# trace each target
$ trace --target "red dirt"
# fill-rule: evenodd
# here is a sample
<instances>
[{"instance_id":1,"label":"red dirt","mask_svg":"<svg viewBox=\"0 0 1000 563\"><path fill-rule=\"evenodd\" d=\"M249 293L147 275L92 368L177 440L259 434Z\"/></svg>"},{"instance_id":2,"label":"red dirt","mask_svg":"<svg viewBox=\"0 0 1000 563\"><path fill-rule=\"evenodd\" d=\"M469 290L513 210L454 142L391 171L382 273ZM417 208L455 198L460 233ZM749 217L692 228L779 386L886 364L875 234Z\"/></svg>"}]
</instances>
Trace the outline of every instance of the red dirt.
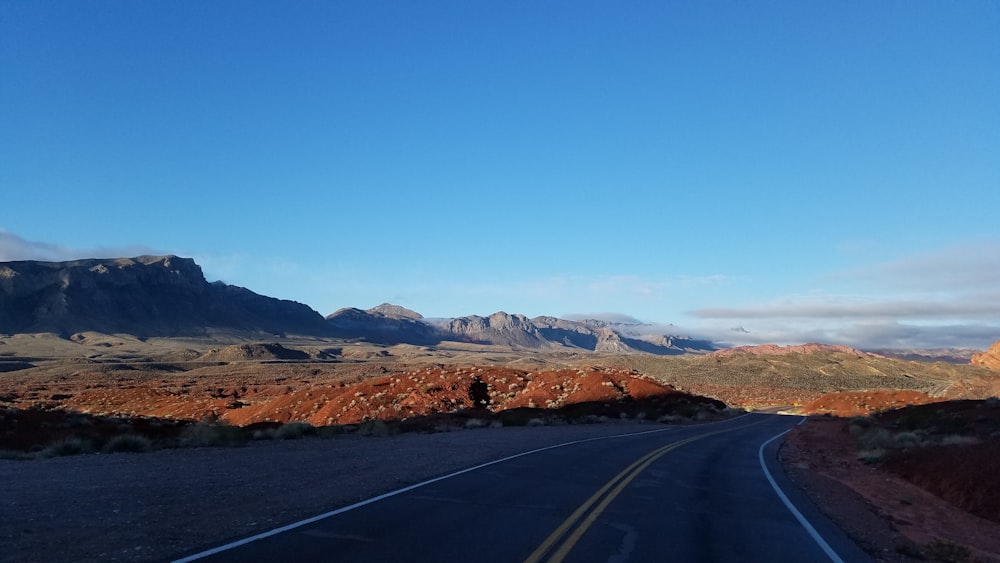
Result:
<instances>
[{"instance_id":1,"label":"red dirt","mask_svg":"<svg viewBox=\"0 0 1000 563\"><path fill-rule=\"evenodd\" d=\"M630 370L601 368L552 370L535 372L501 367L431 367L351 380L317 371L314 376L300 367L275 366L270 376L221 374L190 377L191 371L178 378L114 381L118 374L97 373L12 391L1 400L12 406L0 420L0 448L28 449L66 436L83 436L100 443L131 419L162 422L213 419L243 427L302 421L317 427L356 424L369 420L418 421L453 416L494 418L501 412L503 420L515 423L546 414L572 418L590 415L618 417L622 415L656 417L681 411L692 417L701 405L707 412L723 409L724 403L687 394ZM473 386L482 386L484 405L474 405ZM32 421L48 412L53 418L40 426ZM82 432L80 427L101 427L101 432ZM182 428L160 423L179 432ZM109 417L123 417L106 423Z\"/></svg>"},{"instance_id":2,"label":"red dirt","mask_svg":"<svg viewBox=\"0 0 1000 563\"><path fill-rule=\"evenodd\" d=\"M831 393L823 395L805 404L802 410L803 414L830 414L843 417L862 416L877 412L900 408L909 405L920 405L943 401L923 393L915 391L883 390L873 390Z\"/></svg>"},{"instance_id":3,"label":"red dirt","mask_svg":"<svg viewBox=\"0 0 1000 563\"><path fill-rule=\"evenodd\" d=\"M410 418L474 408L469 389L477 379L485 383L489 398L488 409L495 412L519 408L539 408L556 409L570 404L644 399L653 395L662 396L680 393L673 388L645 378L634 372L601 369L530 372L508 368L490 367L447 368L433 367L374 378L343 386L311 386L242 408L224 411L222 418L238 426L259 422L303 420L317 426L357 423L366 420L382 419L403 420Z\"/></svg>"},{"instance_id":4,"label":"red dirt","mask_svg":"<svg viewBox=\"0 0 1000 563\"><path fill-rule=\"evenodd\" d=\"M788 434L782 450L785 463L795 477L797 472L832 480L860 494L883 519L891 523L890 529L876 532L875 525L857 525L864 521L866 509L862 506L847 508L833 506L836 499L824 498L818 493L819 502L863 547L877 551L876 559L880 561L911 561L903 555L916 551L922 552L918 559L933 557L934 547L963 546L978 560L1000 561L1000 525L972 514L888 470L892 465L870 465L858 460L858 448L848 429L849 419L814 417ZM996 481L1000 458L994 457L987 465L986 482L983 476L965 472L960 468L969 466L964 462L951 463L955 458L944 458L929 452L929 458L940 464L940 471L929 465L923 465L923 456L911 458L916 474L950 475L962 483L961 490L971 491ZM963 455L972 450L947 453ZM831 485L820 484L820 488L831 489Z\"/></svg>"}]
</instances>

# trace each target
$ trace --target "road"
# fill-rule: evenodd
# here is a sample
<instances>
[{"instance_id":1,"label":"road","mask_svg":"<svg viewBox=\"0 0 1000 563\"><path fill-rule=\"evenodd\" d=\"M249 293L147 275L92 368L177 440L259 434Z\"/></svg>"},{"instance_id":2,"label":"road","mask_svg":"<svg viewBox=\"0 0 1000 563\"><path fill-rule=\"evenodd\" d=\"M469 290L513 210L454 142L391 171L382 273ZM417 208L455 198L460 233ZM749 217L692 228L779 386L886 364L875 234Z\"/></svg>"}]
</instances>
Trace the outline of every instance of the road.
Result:
<instances>
[{"instance_id":1,"label":"road","mask_svg":"<svg viewBox=\"0 0 1000 563\"><path fill-rule=\"evenodd\" d=\"M822 515L788 482L775 458L780 439L770 440L801 421L800 417L753 414L718 423L683 427L651 427L652 431L549 448L424 484L263 537L195 555L182 561L370 561L583 562L622 563L628 561L728 562L735 561L868 561L868 557Z\"/></svg>"}]
</instances>

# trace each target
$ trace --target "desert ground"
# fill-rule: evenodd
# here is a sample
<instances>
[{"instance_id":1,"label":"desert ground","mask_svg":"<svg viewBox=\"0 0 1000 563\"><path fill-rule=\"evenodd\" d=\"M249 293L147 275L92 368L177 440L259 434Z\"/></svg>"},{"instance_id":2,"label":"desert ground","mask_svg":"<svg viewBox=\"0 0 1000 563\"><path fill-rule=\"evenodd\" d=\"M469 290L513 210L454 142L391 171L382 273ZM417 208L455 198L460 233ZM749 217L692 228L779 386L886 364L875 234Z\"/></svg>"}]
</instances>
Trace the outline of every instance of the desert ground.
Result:
<instances>
[{"instance_id":1,"label":"desert ground","mask_svg":"<svg viewBox=\"0 0 1000 563\"><path fill-rule=\"evenodd\" d=\"M983 366L905 361L833 346L765 347L694 356L659 357L646 354L606 354L572 351L526 351L503 347L444 342L434 346L388 345L317 338L259 341L222 335L198 339L152 338L82 332L65 339L52 334L0 336L0 447L5 471L13 476L45 466L72 476L75 460L135 455L139 463L164 464L165 453L186 446L206 446L211 450L242 445L241 454L286 447L284 438L308 438L299 443L323 444L322 438L359 440L370 449L386 447L378 438L451 433L491 427L496 433L469 434L486 441L512 427L568 428L588 424L693 424L727 417L746 409L777 407L811 417L790 435L782 454L790 475L877 560L1000 560L997 474L1000 415L1000 373ZM438 469L427 467L405 479L432 476ZM361 492L375 493L396 481L370 485ZM9 528L6 537L13 542L20 532ZM876 519L881 527L858 523ZM104 493L114 497L114 483Z\"/></svg>"}]
</instances>

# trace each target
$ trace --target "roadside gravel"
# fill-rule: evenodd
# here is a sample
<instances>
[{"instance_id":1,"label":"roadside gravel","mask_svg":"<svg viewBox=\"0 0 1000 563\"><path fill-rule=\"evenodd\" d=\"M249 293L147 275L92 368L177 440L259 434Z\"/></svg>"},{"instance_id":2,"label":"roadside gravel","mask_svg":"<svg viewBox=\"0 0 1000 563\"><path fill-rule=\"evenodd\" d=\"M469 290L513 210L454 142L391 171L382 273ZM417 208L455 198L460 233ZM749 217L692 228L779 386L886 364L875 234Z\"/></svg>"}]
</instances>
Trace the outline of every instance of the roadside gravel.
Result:
<instances>
[{"instance_id":1,"label":"roadside gravel","mask_svg":"<svg viewBox=\"0 0 1000 563\"><path fill-rule=\"evenodd\" d=\"M162 561L268 530L423 480L528 450L574 440L656 429L660 425L618 422L605 424L522 428L477 429L433 434L409 434L387 437L342 436L332 439L307 438L302 440L253 442L244 447L173 449L140 454L100 454L28 461L0 461L0 562L61 561Z\"/></svg>"}]
</instances>

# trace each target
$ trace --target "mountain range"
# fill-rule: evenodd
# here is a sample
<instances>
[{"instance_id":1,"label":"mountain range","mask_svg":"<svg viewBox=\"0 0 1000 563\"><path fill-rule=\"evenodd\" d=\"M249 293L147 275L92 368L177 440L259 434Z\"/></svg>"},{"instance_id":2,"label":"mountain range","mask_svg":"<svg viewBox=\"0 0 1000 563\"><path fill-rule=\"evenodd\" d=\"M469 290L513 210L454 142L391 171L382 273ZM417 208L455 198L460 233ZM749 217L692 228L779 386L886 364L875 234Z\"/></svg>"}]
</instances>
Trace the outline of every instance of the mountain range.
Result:
<instances>
[{"instance_id":1,"label":"mountain range","mask_svg":"<svg viewBox=\"0 0 1000 563\"><path fill-rule=\"evenodd\" d=\"M209 283L194 260L170 255L60 262L20 261L0 263L0 334L52 332L67 337L80 332L125 333L141 337L203 336L213 334L235 334L245 336L310 336L360 340L376 343L430 345L450 341L525 349L571 349L613 353L641 352L662 355L711 352L717 348L712 342L662 333L662 325L594 320L569 320L545 316L532 318L500 311L485 317L476 315L447 319L426 319L417 312L387 303L367 310L343 308L325 318L302 303L258 295L248 289L219 282Z\"/></svg>"}]
</instances>

